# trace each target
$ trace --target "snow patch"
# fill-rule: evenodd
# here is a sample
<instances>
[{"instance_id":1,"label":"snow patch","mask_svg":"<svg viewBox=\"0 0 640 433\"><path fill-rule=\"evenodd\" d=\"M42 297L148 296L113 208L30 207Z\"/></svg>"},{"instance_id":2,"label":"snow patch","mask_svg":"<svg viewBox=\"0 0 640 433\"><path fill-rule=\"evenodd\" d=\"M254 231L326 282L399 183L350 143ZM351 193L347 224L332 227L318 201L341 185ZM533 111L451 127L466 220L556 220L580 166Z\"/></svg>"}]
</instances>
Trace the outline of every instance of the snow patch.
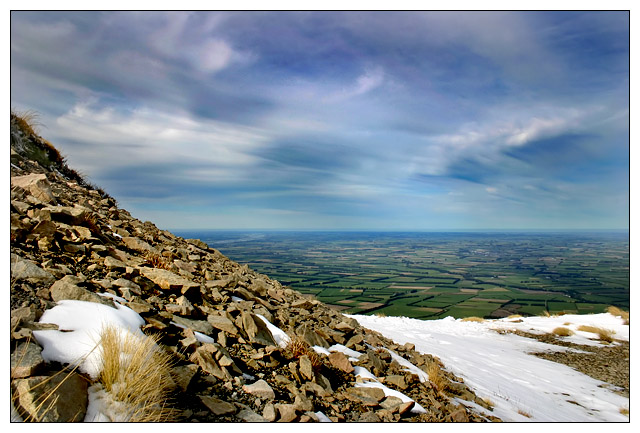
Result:
<instances>
[{"instance_id":1,"label":"snow patch","mask_svg":"<svg viewBox=\"0 0 640 433\"><path fill-rule=\"evenodd\" d=\"M119 331L123 340L128 333L137 336L144 336L140 329L145 322L138 314L126 306L115 304L115 308L106 305L90 302L74 300L60 300L55 307L44 312L39 323L49 323L58 325L59 330L47 330L33 331L33 335L43 348L42 355L44 360L48 362L56 361L64 364L79 365L80 371L88 374L94 379L98 377L102 367L102 355L99 347L100 335L103 329L107 327L113 327Z\"/></svg>"}]
</instances>

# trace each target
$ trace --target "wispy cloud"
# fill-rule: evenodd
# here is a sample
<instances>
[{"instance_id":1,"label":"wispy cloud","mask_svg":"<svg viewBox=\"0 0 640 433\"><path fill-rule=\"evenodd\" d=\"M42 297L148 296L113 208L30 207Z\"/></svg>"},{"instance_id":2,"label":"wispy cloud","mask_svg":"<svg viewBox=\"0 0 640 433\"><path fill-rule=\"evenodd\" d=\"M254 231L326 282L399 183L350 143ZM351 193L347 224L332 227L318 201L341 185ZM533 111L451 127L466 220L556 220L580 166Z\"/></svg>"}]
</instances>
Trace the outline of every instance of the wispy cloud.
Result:
<instances>
[{"instance_id":1,"label":"wispy cloud","mask_svg":"<svg viewBox=\"0 0 640 433\"><path fill-rule=\"evenodd\" d=\"M379 67L367 68L364 73L357 77L354 83L349 86L338 91L330 94L324 98L325 101L334 103L343 101L347 99L366 94L383 84L384 80L384 73L383 69Z\"/></svg>"},{"instance_id":2,"label":"wispy cloud","mask_svg":"<svg viewBox=\"0 0 640 433\"><path fill-rule=\"evenodd\" d=\"M158 214L166 226L183 226L177 220L211 227L302 227L429 227L572 226L576 218L595 227L628 225L629 127L629 15L625 12L148 12L13 12L11 16L12 107L40 111L45 135L67 155L71 163L132 208L154 221Z\"/></svg>"}]
</instances>

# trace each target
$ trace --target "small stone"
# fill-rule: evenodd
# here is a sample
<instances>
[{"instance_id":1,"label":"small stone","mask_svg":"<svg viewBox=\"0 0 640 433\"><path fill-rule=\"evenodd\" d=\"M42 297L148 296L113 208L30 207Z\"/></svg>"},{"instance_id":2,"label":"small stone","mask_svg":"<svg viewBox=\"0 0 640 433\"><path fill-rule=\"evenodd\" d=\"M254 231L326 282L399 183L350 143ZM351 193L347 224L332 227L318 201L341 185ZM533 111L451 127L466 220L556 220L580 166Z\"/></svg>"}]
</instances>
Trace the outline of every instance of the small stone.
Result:
<instances>
[{"instance_id":1,"label":"small stone","mask_svg":"<svg viewBox=\"0 0 640 433\"><path fill-rule=\"evenodd\" d=\"M217 398L209 396L198 396L203 404L212 412L216 415L221 416L233 414L236 412L236 407L232 404Z\"/></svg>"},{"instance_id":2,"label":"small stone","mask_svg":"<svg viewBox=\"0 0 640 433\"><path fill-rule=\"evenodd\" d=\"M370 423L371 422L380 422L380 418L375 412L371 411L364 413L359 417L357 421L360 422Z\"/></svg>"},{"instance_id":3,"label":"small stone","mask_svg":"<svg viewBox=\"0 0 640 433\"><path fill-rule=\"evenodd\" d=\"M383 390L379 388L369 387L354 387L347 390L350 394L356 396L365 398L372 399L377 402L380 402L384 397L385 399L385 394Z\"/></svg>"},{"instance_id":4,"label":"small stone","mask_svg":"<svg viewBox=\"0 0 640 433\"><path fill-rule=\"evenodd\" d=\"M461 408L451 413L450 416L452 422L469 422L469 419L467 415L465 410Z\"/></svg>"},{"instance_id":5,"label":"small stone","mask_svg":"<svg viewBox=\"0 0 640 433\"><path fill-rule=\"evenodd\" d=\"M268 422L268 420L263 417L252 410L248 409L244 409L242 410L236 414L236 417L246 422Z\"/></svg>"},{"instance_id":6,"label":"small stone","mask_svg":"<svg viewBox=\"0 0 640 433\"><path fill-rule=\"evenodd\" d=\"M297 410L294 405L290 404L276 404L275 406L280 416L279 422L291 422L297 420Z\"/></svg>"},{"instance_id":7,"label":"small stone","mask_svg":"<svg viewBox=\"0 0 640 433\"><path fill-rule=\"evenodd\" d=\"M185 296L188 292L195 291L199 291L199 284L188 280L170 271L163 269L140 267L138 269L141 274L155 283L164 290L171 291L178 291Z\"/></svg>"},{"instance_id":8,"label":"small stone","mask_svg":"<svg viewBox=\"0 0 640 433\"><path fill-rule=\"evenodd\" d=\"M270 403L267 403L264 408L262 416L268 421L270 422L274 422L275 421L277 416L276 414L276 410L274 405Z\"/></svg>"},{"instance_id":9,"label":"small stone","mask_svg":"<svg viewBox=\"0 0 640 433\"><path fill-rule=\"evenodd\" d=\"M245 385L241 388L246 392L257 397L263 398L267 400L271 400L275 399L275 393L272 387L265 381L265 380L261 379L256 382L250 385Z\"/></svg>"},{"instance_id":10,"label":"small stone","mask_svg":"<svg viewBox=\"0 0 640 433\"><path fill-rule=\"evenodd\" d=\"M174 367L171 372L174 381L179 388L184 392L186 391L193 378L197 372L197 366L193 364L187 364L189 365Z\"/></svg>"},{"instance_id":11,"label":"small stone","mask_svg":"<svg viewBox=\"0 0 640 433\"><path fill-rule=\"evenodd\" d=\"M228 317L220 315L215 314L211 314L207 316L207 320L213 327L217 329L225 332L230 335L234 336L238 334L238 329Z\"/></svg>"},{"instance_id":12,"label":"small stone","mask_svg":"<svg viewBox=\"0 0 640 433\"><path fill-rule=\"evenodd\" d=\"M37 345L30 342L26 342L17 347L15 351L11 355L11 378L22 378L34 375L40 367L44 365L44 360L41 355L42 349Z\"/></svg>"},{"instance_id":13,"label":"small stone","mask_svg":"<svg viewBox=\"0 0 640 433\"><path fill-rule=\"evenodd\" d=\"M17 280L26 280L35 284L39 283L50 284L55 281L55 277L50 273L46 271L32 261L21 258L15 254L11 254L11 278Z\"/></svg>"},{"instance_id":14,"label":"small stone","mask_svg":"<svg viewBox=\"0 0 640 433\"><path fill-rule=\"evenodd\" d=\"M82 422L85 417L88 402L87 381L77 373L50 376L39 376L16 380L13 384L16 391L16 408L23 418L41 422Z\"/></svg>"},{"instance_id":15,"label":"small stone","mask_svg":"<svg viewBox=\"0 0 640 433\"><path fill-rule=\"evenodd\" d=\"M142 253L152 253L156 254L158 253L157 249L153 247L146 242L136 237L126 236L122 238L123 243L129 248L135 251Z\"/></svg>"},{"instance_id":16,"label":"small stone","mask_svg":"<svg viewBox=\"0 0 640 433\"><path fill-rule=\"evenodd\" d=\"M104 260L104 264L103 262L104 267L110 270L118 270L122 271L126 269L126 264L122 261L110 256L106 256Z\"/></svg>"},{"instance_id":17,"label":"small stone","mask_svg":"<svg viewBox=\"0 0 640 433\"><path fill-rule=\"evenodd\" d=\"M398 408L398 413L402 416L409 414L414 407L416 402L412 401L408 401L410 402L403 402Z\"/></svg>"},{"instance_id":18,"label":"small stone","mask_svg":"<svg viewBox=\"0 0 640 433\"><path fill-rule=\"evenodd\" d=\"M403 402L400 398L393 396L389 396L384 399L384 400L380 402L380 406L385 409L392 410L402 404L403 404Z\"/></svg>"},{"instance_id":19,"label":"small stone","mask_svg":"<svg viewBox=\"0 0 640 433\"><path fill-rule=\"evenodd\" d=\"M303 354L299 359L299 370L302 376L308 380L313 380L314 376L313 366L308 356Z\"/></svg>"},{"instance_id":20,"label":"small stone","mask_svg":"<svg viewBox=\"0 0 640 433\"><path fill-rule=\"evenodd\" d=\"M17 176L11 176L11 187L20 187L26 190L40 201L46 203L55 203L55 198L52 193L49 182L45 174L29 174L31 175Z\"/></svg>"},{"instance_id":21,"label":"small stone","mask_svg":"<svg viewBox=\"0 0 640 433\"><path fill-rule=\"evenodd\" d=\"M179 325L207 335L213 334L213 328L207 321L199 320L195 320L184 318L179 316L173 315L172 320Z\"/></svg>"},{"instance_id":22,"label":"small stone","mask_svg":"<svg viewBox=\"0 0 640 433\"><path fill-rule=\"evenodd\" d=\"M53 284L50 288L50 295L53 300L57 302L61 300L77 300L98 303L110 306L114 305L109 299L92 292L77 285L83 282L81 278L71 275L67 275Z\"/></svg>"},{"instance_id":23,"label":"small stone","mask_svg":"<svg viewBox=\"0 0 640 433\"><path fill-rule=\"evenodd\" d=\"M384 379L385 384L391 384L398 388L402 390L406 389L408 386L405 380L405 377L401 375L389 375L391 376L386 376Z\"/></svg>"},{"instance_id":24,"label":"small stone","mask_svg":"<svg viewBox=\"0 0 640 433\"><path fill-rule=\"evenodd\" d=\"M333 366L347 373L354 373L354 368L348 359L343 353L339 352L332 352L329 356L329 360Z\"/></svg>"}]
</instances>

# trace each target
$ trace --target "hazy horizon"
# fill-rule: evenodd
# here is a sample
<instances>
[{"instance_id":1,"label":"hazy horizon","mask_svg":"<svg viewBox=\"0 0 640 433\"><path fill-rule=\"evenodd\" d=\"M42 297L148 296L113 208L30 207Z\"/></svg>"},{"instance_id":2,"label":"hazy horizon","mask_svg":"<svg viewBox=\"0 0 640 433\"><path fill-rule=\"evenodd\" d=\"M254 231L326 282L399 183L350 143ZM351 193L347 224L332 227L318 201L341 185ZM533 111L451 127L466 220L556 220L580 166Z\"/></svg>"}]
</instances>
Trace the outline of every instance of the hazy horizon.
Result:
<instances>
[{"instance_id":1,"label":"hazy horizon","mask_svg":"<svg viewBox=\"0 0 640 433\"><path fill-rule=\"evenodd\" d=\"M134 216L162 227L201 227L205 229L453 231L629 230L630 153L629 128L630 11L613 11L173 12L11 11L11 108L38 112L37 131L58 148L72 166L117 199Z\"/></svg>"}]
</instances>

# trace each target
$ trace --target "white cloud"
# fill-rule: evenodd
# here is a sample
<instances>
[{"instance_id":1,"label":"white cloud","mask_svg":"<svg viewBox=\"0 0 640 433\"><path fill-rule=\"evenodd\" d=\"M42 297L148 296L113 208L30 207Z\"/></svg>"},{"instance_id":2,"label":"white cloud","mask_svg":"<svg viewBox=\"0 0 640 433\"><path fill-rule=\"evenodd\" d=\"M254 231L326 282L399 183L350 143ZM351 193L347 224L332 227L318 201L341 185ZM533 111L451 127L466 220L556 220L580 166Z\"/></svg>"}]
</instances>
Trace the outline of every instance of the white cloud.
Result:
<instances>
[{"instance_id":1,"label":"white cloud","mask_svg":"<svg viewBox=\"0 0 640 433\"><path fill-rule=\"evenodd\" d=\"M511 112L507 109L495 110L487 115L488 119L484 122L474 122L463 124L457 132L429 137L423 137L423 146L417 150L412 162L412 171L432 175L442 175L448 172L449 167L462 159L473 160L487 164L499 164L504 162L503 152L509 148L524 146L533 141L577 130L584 130L590 127L595 117L601 113L601 107L588 107L583 109L569 108L551 108L542 106L533 108L524 112Z\"/></svg>"},{"instance_id":2,"label":"white cloud","mask_svg":"<svg viewBox=\"0 0 640 433\"><path fill-rule=\"evenodd\" d=\"M269 134L265 130L212 120L194 120L185 114L160 112L146 108L124 113L109 107L98 107L94 101L86 101L76 105L67 113L57 119L55 132L60 143L69 142L84 143L74 148L73 157L78 166L93 173L101 171L102 167L113 166L125 167L131 165L173 163L187 163L207 164L224 168L224 175L229 175L239 167L247 167L257 163L258 159L252 154L253 150L265 144L269 139ZM216 175L213 169L210 176L216 178L224 178Z\"/></svg>"},{"instance_id":3,"label":"white cloud","mask_svg":"<svg viewBox=\"0 0 640 433\"><path fill-rule=\"evenodd\" d=\"M328 102L340 102L353 97L365 94L378 87L383 84L385 76L383 69L379 66L374 68L367 68L364 73L360 75L352 85L339 91L330 94L323 99Z\"/></svg>"}]
</instances>

